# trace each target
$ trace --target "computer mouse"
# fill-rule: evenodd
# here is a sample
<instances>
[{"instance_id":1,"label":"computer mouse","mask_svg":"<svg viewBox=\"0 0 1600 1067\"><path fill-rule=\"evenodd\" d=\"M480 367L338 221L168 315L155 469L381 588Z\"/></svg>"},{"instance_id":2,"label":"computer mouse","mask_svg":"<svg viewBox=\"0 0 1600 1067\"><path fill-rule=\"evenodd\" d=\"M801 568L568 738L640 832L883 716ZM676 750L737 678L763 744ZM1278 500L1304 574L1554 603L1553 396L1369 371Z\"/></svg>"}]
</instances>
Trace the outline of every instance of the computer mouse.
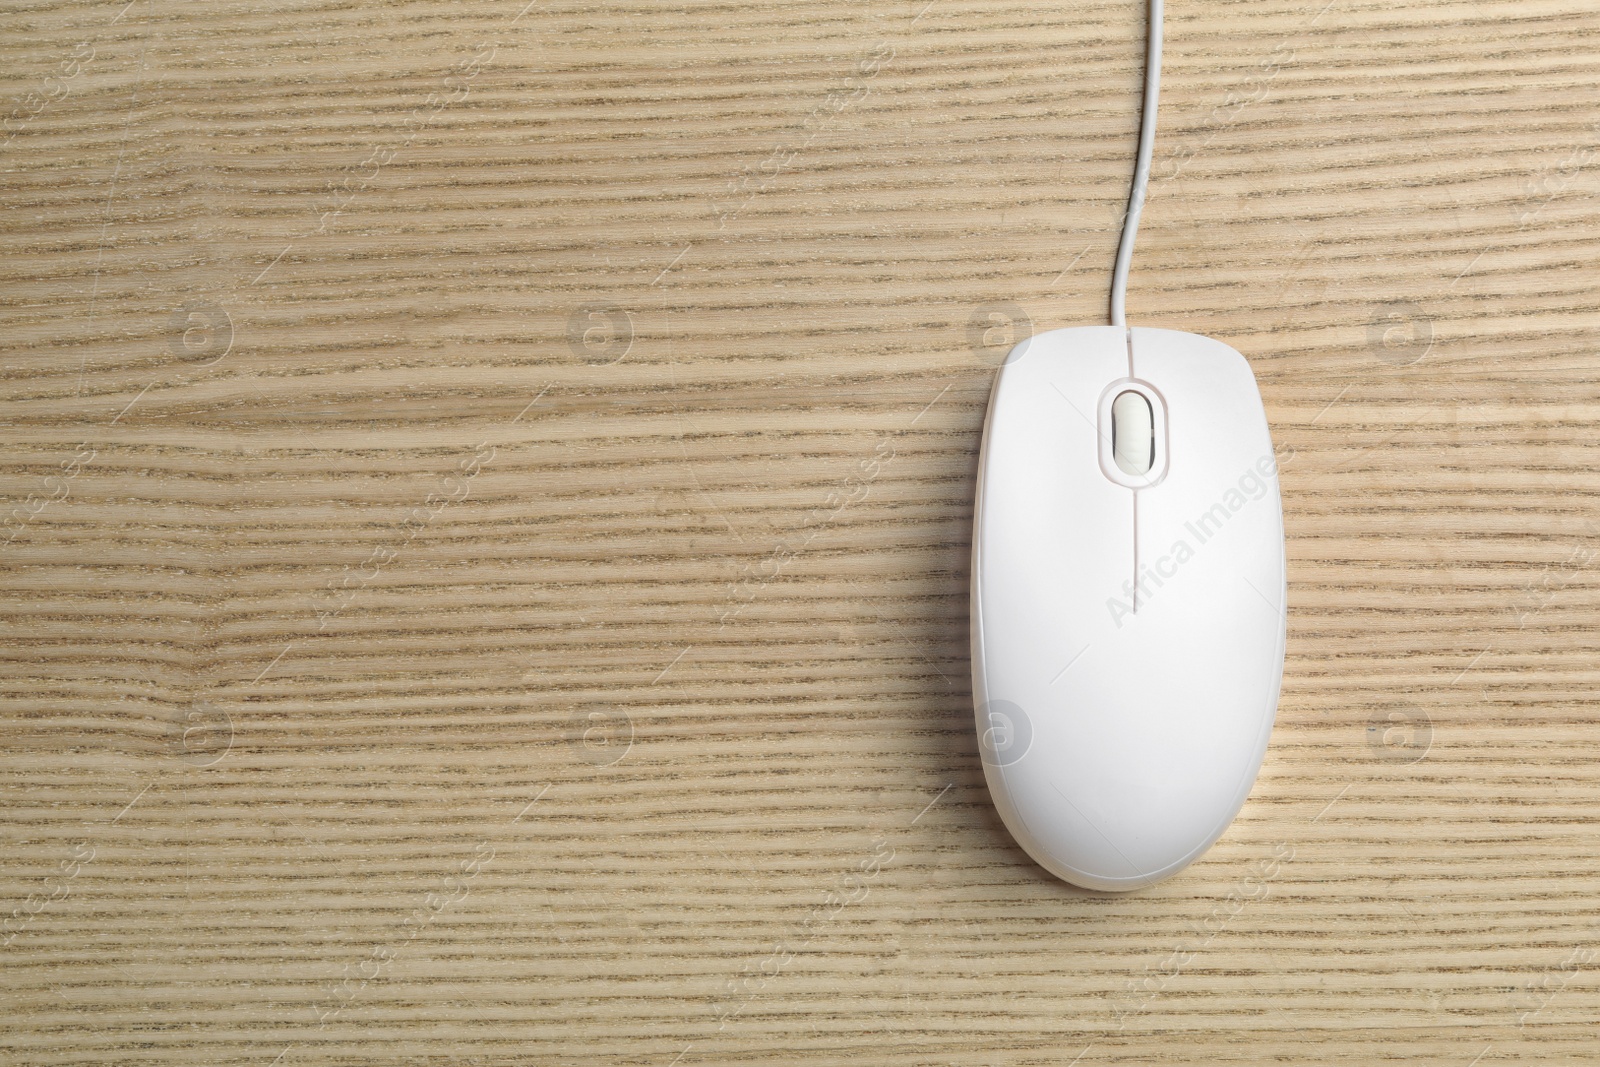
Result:
<instances>
[{"instance_id":1,"label":"computer mouse","mask_svg":"<svg viewBox=\"0 0 1600 1067\"><path fill-rule=\"evenodd\" d=\"M980 452L971 570L972 670L980 753L991 798L1014 839L1047 871L1082 888L1115 892L1148 886L1184 868L1210 848L1240 810L1262 765L1279 698L1286 638L1285 548L1275 455L1255 378L1244 356L1222 342L1192 333L1144 327L1092 326L1041 332L1014 347L994 381Z\"/></svg>"}]
</instances>

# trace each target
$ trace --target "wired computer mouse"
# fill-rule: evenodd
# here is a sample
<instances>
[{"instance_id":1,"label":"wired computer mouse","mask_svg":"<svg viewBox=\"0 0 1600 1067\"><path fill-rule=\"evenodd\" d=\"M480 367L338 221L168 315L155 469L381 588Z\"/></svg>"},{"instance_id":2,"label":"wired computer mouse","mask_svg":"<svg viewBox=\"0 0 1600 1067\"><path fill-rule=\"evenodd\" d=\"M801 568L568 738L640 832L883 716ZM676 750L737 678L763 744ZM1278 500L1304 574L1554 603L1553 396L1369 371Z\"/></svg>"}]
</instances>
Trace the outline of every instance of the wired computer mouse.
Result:
<instances>
[{"instance_id":1,"label":"wired computer mouse","mask_svg":"<svg viewBox=\"0 0 1600 1067\"><path fill-rule=\"evenodd\" d=\"M1145 91L1137 163L1111 284L1111 325L1053 330L1025 340L1011 351L994 382L981 446L972 553L971 620L973 685L979 746L990 793L1010 833L1041 866L1066 881L1096 890L1129 890L1152 884L1193 862L1222 834L1244 803L1262 764L1279 697L1286 640L1285 548L1274 451L1256 381L1244 356L1222 342L1191 333L1126 325L1124 304L1128 269L1148 179L1160 70L1161 0L1151 0Z\"/></svg>"},{"instance_id":2,"label":"wired computer mouse","mask_svg":"<svg viewBox=\"0 0 1600 1067\"><path fill-rule=\"evenodd\" d=\"M991 796L1014 838L1046 870L1086 889L1123 890L1149 885L1189 864L1220 836L1243 804L1261 765L1276 711L1286 638L1285 552L1274 452L1252 372L1243 356L1219 341L1175 330L1102 326L1049 331L1020 343L1003 366L993 389L981 451L972 566L973 679L981 755Z\"/></svg>"}]
</instances>

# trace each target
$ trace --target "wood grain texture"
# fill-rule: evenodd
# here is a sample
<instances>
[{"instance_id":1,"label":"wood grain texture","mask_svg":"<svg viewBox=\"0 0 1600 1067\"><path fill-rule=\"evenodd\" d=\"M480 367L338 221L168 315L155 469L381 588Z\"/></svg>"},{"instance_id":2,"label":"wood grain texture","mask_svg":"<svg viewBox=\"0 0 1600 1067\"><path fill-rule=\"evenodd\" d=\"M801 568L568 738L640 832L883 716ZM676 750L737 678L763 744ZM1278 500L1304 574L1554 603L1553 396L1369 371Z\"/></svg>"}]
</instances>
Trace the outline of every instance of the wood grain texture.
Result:
<instances>
[{"instance_id":1,"label":"wood grain texture","mask_svg":"<svg viewBox=\"0 0 1600 1067\"><path fill-rule=\"evenodd\" d=\"M1250 357L1280 446L1292 607L1283 701L1265 768L1244 813L1204 860L1158 888L1113 898L1048 878L1008 839L986 796L971 723L965 595L976 445L994 366L1026 331L1100 322L1137 131L1143 5L901 0L601 5L567 1L165 3L7 3L0 18L0 497L5 513L0 766L0 1059L14 1064L1428 1064L1595 1064L1600 1003L1598 463L1600 13L1577 0L1398 5L1368 0L1170 4L1158 158L1129 291L1130 320L1221 337Z\"/></svg>"}]
</instances>

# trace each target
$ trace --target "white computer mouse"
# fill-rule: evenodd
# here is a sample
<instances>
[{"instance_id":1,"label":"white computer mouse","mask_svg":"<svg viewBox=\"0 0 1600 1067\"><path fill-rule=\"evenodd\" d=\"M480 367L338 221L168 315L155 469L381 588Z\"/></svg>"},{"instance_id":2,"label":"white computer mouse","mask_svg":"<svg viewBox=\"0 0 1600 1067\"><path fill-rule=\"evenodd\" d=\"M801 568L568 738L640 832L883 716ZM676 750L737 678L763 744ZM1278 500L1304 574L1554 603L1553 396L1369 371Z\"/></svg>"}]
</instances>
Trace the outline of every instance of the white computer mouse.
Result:
<instances>
[{"instance_id":1,"label":"white computer mouse","mask_svg":"<svg viewBox=\"0 0 1600 1067\"><path fill-rule=\"evenodd\" d=\"M1221 835L1244 803L1262 764L1279 697L1286 637L1285 550L1275 456L1255 379L1244 356L1221 342L1187 332L1099 325L1045 332L1016 345L995 380L982 442L973 540L971 626L974 696L985 777L997 809L1018 843L1046 870L1076 885L1097 890L1128 890L1152 884L1193 862Z\"/></svg>"}]
</instances>

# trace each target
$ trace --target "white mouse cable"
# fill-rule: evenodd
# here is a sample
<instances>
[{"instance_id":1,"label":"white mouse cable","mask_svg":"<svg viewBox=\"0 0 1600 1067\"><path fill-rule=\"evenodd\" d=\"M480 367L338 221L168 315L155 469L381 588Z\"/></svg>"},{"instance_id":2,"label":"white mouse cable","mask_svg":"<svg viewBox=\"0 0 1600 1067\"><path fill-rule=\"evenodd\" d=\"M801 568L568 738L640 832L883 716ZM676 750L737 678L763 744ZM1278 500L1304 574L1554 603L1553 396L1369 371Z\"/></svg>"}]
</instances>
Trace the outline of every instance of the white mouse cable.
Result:
<instances>
[{"instance_id":1,"label":"white mouse cable","mask_svg":"<svg viewBox=\"0 0 1600 1067\"><path fill-rule=\"evenodd\" d=\"M1115 261L1111 295L1111 324L1125 328L1125 291L1132 252L1149 177L1150 163L1155 134L1159 89L1162 41L1163 0L1150 0L1144 92L1141 113L1141 126L1134 177Z\"/></svg>"}]
</instances>

